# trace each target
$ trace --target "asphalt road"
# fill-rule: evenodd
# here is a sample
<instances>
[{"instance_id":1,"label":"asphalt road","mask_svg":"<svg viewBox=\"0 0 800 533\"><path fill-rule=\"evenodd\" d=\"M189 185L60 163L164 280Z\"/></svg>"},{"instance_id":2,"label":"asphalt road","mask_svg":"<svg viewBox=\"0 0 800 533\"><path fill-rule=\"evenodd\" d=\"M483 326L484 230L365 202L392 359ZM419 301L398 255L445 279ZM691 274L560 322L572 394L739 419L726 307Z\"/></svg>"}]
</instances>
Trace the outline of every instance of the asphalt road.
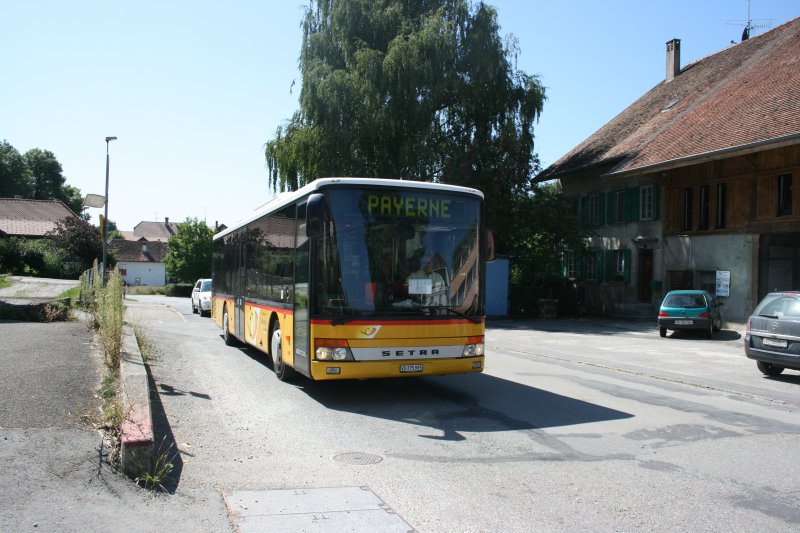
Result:
<instances>
[{"instance_id":1,"label":"asphalt road","mask_svg":"<svg viewBox=\"0 0 800 533\"><path fill-rule=\"evenodd\" d=\"M725 331L713 341L678 333L662 340L652 325L567 320L491 323L487 333L486 371L482 374L399 380L288 384L277 381L263 356L253 349L225 347L212 320L191 314L189 300L136 296L128 315L141 325L158 353L152 367L159 400L161 430L180 450L173 481L176 492L217 492L228 499L245 491L308 491L321 488L366 487L408 524L420 531L797 531L800 526L800 469L796 459L800 435L800 375L790 372L778 379L764 379L744 356L739 332Z\"/></svg>"}]
</instances>

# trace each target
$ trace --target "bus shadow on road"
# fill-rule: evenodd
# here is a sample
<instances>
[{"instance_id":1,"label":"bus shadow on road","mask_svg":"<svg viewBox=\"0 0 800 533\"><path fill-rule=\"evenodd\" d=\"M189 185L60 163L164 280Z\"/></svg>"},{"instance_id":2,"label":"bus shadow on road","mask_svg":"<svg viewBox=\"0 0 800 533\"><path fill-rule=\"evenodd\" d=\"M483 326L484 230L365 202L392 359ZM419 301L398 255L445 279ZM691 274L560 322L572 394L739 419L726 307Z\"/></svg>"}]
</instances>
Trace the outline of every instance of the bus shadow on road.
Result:
<instances>
[{"instance_id":1,"label":"bus shadow on road","mask_svg":"<svg viewBox=\"0 0 800 533\"><path fill-rule=\"evenodd\" d=\"M315 382L299 380L297 384L313 399L330 409L428 427L441 432L441 435L419 435L425 438L456 441L465 440L464 433L498 432L541 429L631 418L632 414L484 374L468 374L451 376L353 381Z\"/></svg>"}]
</instances>

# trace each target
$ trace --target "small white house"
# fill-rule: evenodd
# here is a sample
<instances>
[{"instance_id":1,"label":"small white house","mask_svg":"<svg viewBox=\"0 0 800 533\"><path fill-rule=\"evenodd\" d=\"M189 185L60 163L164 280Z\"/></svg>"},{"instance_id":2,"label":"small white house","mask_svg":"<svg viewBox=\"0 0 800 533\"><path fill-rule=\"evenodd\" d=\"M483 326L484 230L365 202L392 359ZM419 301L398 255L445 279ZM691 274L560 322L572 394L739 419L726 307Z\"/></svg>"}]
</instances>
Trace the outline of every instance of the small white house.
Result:
<instances>
[{"instance_id":1,"label":"small white house","mask_svg":"<svg viewBox=\"0 0 800 533\"><path fill-rule=\"evenodd\" d=\"M167 242L132 241L116 239L109 242L109 249L113 251L117 260L117 266L127 285L132 286L142 285L149 286L164 286L167 282L165 259L167 254Z\"/></svg>"}]
</instances>

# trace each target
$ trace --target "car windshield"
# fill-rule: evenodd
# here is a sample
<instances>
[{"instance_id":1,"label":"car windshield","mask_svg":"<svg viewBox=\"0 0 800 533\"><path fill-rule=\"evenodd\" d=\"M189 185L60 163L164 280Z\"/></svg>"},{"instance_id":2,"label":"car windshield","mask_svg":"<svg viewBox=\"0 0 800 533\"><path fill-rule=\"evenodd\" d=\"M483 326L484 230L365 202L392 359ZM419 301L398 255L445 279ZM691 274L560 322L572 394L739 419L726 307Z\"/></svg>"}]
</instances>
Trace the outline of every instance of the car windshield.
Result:
<instances>
[{"instance_id":1,"label":"car windshield","mask_svg":"<svg viewBox=\"0 0 800 533\"><path fill-rule=\"evenodd\" d=\"M200 289L201 292L208 292L212 291L212 281L210 280L206 280L208 281L203 281L201 286Z\"/></svg>"},{"instance_id":2,"label":"car windshield","mask_svg":"<svg viewBox=\"0 0 800 533\"><path fill-rule=\"evenodd\" d=\"M664 307L679 308L703 308L707 306L705 299L703 294L669 294L663 304Z\"/></svg>"},{"instance_id":3,"label":"car windshield","mask_svg":"<svg viewBox=\"0 0 800 533\"><path fill-rule=\"evenodd\" d=\"M360 188L328 190L329 218L321 240L316 265L316 288L313 309L315 315L344 319L368 316L449 315L476 317L482 312L482 296L480 290L479 232L480 199L431 191Z\"/></svg>"},{"instance_id":4,"label":"car windshield","mask_svg":"<svg viewBox=\"0 0 800 533\"><path fill-rule=\"evenodd\" d=\"M776 294L774 295L769 295L763 299L754 311L754 315L775 318L789 318L796 319L800 318L800 295L786 295Z\"/></svg>"}]
</instances>

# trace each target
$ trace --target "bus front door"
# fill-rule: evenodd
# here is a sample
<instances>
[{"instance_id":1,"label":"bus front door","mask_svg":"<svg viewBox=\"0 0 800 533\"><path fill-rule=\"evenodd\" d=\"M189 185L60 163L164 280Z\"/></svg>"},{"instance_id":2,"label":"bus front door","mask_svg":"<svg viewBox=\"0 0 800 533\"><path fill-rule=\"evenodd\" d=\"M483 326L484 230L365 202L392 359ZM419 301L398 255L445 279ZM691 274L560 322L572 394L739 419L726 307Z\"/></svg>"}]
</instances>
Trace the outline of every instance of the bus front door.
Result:
<instances>
[{"instance_id":1,"label":"bus front door","mask_svg":"<svg viewBox=\"0 0 800 533\"><path fill-rule=\"evenodd\" d=\"M306 235L306 203L299 205L297 211L295 263L294 308L294 341L293 368L298 372L310 377L310 358L309 285L309 266L310 257L309 253L311 242Z\"/></svg>"},{"instance_id":2,"label":"bus front door","mask_svg":"<svg viewBox=\"0 0 800 533\"><path fill-rule=\"evenodd\" d=\"M245 262L246 256L246 230L238 233L238 266L236 278L235 305L234 314L235 336L244 343L245 340L245 315L244 310L245 278L246 266Z\"/></svg>"}]
</instances>

